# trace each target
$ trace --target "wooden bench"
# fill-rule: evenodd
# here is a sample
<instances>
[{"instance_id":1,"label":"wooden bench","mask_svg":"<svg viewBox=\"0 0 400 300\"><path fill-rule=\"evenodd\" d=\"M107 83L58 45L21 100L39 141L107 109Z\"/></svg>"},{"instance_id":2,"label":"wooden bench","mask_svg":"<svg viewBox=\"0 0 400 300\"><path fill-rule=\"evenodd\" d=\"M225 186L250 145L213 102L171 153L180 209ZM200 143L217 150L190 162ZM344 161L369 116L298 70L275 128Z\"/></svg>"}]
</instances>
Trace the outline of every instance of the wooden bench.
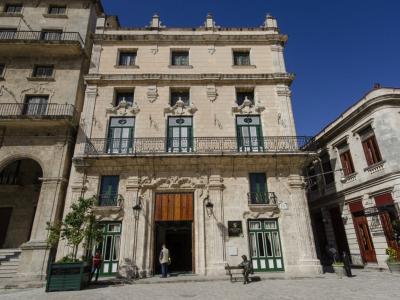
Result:
<instances>
[{"instance_id":1,"label":"wooden bench","mask_svg":"<svg viewBox=\"0 0 400 300\"><path fill-rule=\"evenodd\" d=\"M228 275L230 276L230 280L232 283L238 281L238 279L241 279L241 281L244 281L244 275L243 273L244 267L238 266L230 266L229 264L225 264L226 275Z\"/></svg>"}]
</instances>

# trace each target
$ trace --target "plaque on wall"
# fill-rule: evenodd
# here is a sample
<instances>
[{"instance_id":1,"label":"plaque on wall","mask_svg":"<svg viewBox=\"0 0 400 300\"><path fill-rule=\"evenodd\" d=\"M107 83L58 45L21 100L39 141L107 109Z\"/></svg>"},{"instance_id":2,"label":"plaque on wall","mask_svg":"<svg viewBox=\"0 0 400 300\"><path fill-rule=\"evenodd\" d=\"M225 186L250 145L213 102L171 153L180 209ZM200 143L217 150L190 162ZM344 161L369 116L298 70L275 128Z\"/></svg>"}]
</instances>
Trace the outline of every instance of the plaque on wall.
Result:
<instances>
[{"instance_id":1,"label":"plaque on wall","mask_svg":"<svg viewBox=\"0 0 400 300\"><path fill-rule=\"evenodd\" d=\"M242 231L242 221L228 221L228 233L229 237L236 237L241 236L243 232Z\"/></svg>"}]
</instances>

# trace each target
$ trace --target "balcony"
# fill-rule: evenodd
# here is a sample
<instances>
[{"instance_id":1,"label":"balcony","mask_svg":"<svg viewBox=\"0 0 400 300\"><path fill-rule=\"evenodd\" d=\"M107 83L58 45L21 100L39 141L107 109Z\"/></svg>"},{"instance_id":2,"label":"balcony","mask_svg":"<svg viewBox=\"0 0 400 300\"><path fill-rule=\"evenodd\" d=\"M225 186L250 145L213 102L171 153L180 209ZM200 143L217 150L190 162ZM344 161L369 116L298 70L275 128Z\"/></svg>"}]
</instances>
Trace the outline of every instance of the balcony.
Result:
<instances>
[{"instance_id":1,"label":"balcony","mask_svg":"<svg viewBox=\"0 0 400 300\"><path fill-rule=\"evenodd\" d=\"M81 36L78 32L61 32L27 31L0 30L0 55L13 56L24 56L28 53L31 55L54 55L71 56L83 54L84 43Z\"/></svg>"},{"instance_id":2,"label":"balcony","mask_svg":"<svg viewBox=\"0 0 400 300\"><path fill-rule=\"evenodd\" d=\"M38 125L54 125L59 123L62 124L76 125L78 116L74 106L70 104L66 104L44 103L40 104L26 103L0 103L0 125L18 126L22 126L26 125L30 126L35 124Z\"/></svg>"},{"instance_id":3,"label":"balcony","mask_svg":"<svg viewBox=\"0 0 400 300\"><path fill-rule=\"evenodd\" d=\"M119 206L117 207L121 206L122 202L122 198L121 195L117 194L109 193L105 193L107 194L100 194L98 197L98 206L102 207Z\"/></svg>"},{"instance_id":4,"label":"balcony","mask_svg":"<svg viewBox=\"0 0 400 300\"><path fill-rule=\"evenodd\" d=\"M277 198L274 192L251 192L247 194L248 198L248 204L257 206L261 205L277 205Z\"/></svg>"},{"instance_id":5,"label":"balcony","mask_svg":"<svg viewBox=\"0 0 400 300\"><path fill-rule=\"evenodd\" d=\"M197 137L189 139L187 138L165 138L161 137L147 138L136 138L92 139L87 139L78 153L84 156L118 156L163 155L211 155L240 154L275 153L279 152L290 153L313 151L311 145L313 141L312 137L298 136L274 136L272 137L246 138L226 137ZM303 147L307 144L307 150Z\"/></svg>"},{"instance_id":6,"label":"balcony","mask_svg":"<svg viewBox=\"0 0 400 300\"><path fill-rule=\"evenodd\" d=\"M96 207L94 207L93 211L98 221L111 221L120 220L123 216L123 198L121 195L113 193L107 193L98 195L97 200L98 198L98 203Z\"/></svg>"}]
</instances>

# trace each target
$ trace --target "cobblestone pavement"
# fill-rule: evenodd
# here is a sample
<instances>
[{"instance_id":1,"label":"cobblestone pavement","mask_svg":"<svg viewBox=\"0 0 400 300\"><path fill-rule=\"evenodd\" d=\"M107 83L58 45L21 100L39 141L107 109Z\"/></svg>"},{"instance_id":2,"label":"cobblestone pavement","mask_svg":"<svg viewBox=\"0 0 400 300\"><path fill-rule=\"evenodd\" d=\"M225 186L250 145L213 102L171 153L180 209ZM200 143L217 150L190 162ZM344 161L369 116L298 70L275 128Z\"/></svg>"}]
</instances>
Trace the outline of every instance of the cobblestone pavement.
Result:
<instances>
[{"instance_id":1,"label":"cobblestone pavement","mask_svg":"<svg viewBox=\"0 0 400 300\"><path fill-rule=\"evenodd\" d=\"M326 274L322 278L306 279L286 279L264 280L245 285L240 282L232 283L225 281L143 284L137 283L129 285L107 286L79 291L44 293L44 289L16 290L6 290L0 291L0 299L32 300L53 299L59 300L64 299L83 299L87 300L116 299L150 299L154 300L175 299L276 299L321 299L325 300L332 299L338 300L367 299L381 300L388 299L400 299L400 276L393 275L387 272L369 271L359 270L354 272L356 277L339 279L333 274Z\"/></svg>"}]
</instances>

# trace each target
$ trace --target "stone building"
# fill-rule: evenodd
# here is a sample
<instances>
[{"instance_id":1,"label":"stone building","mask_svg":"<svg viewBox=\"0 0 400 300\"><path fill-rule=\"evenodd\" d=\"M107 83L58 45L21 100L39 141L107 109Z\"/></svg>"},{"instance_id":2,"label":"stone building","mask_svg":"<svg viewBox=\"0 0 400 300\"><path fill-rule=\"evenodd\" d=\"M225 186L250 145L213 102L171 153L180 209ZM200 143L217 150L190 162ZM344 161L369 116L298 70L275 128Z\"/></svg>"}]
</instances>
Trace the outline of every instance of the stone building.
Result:
<instances>
[{"instance_id":1,"label":"stone building","mask_svg":"<svg viewBox=\"0 0 400 300\"><path fill-rule=\"evenodd\" d=\"M309 200L318 253L320 258L324 260L326 244L336 247L340 253L346 252L350 253L353 264L383 267L387 268L385 261L386 257L385 251L386 247L398 247L393 234L393 221L399 220L400 186L400 162L398 152L400 148L400 135L399 131L400 121L398 115L400 111L400 89L394 88L382 88L378 85L360 100L348 109L316 135L319 157L308 169L309 183Z\"/></svg>"},{"instance_id":2,"label":"stone building","mask_svg":"<svg viewBox=\"0 0 400 300\"><path fill-rule=\"evenodd\" d=\"M82 195L86 197L97 196L99 203L96 212L98 220L103 226L104 238L102 243L93 247L103 252L102 275L126 274L132 270L141 276L149 276L159 272L158 255L164 241L172 254L171 271L207 275L224 273L224 264L239 264L242 254L249 256L256 271L280 271L289 274L316 274L321 270L316 256L302 172L306 163L316 153L303 150L303 146L310 141L305 137L297 137L292 112L290 86L294 76L286 71L283 50L287 37L279 33L276 20L268 15L262 27L250 28L225 28L216 25L211 15L207 16L204 26L196 28L169 28L162 25L159 17L154 15L149 26L142 28L121 28L115 16L98 20L94 42L90 72L85 78L86 92L81 122L66 199L66 209ZM70 252L66 244L60 244L56 255L60 258Z\"/></svg>"},{"instance_id":3,"label":"stone building","mask_svg":"<svg viewBox=\"0 0 400 300\"><path fill-rule=\"evenodd\" d=\"M88 71L92 46L90 34L94 32L97 17L103 10L99 1L89 0L76 0L8 1L0 0L0 278L11 277L18 273L18 277L41 278L46 273L48 257L54 252L46 246L46 222L52 222L61 217L70 169L80 111L83 105L84 93L84 84L83 77Z\"/></svg>"}]
</instances>

